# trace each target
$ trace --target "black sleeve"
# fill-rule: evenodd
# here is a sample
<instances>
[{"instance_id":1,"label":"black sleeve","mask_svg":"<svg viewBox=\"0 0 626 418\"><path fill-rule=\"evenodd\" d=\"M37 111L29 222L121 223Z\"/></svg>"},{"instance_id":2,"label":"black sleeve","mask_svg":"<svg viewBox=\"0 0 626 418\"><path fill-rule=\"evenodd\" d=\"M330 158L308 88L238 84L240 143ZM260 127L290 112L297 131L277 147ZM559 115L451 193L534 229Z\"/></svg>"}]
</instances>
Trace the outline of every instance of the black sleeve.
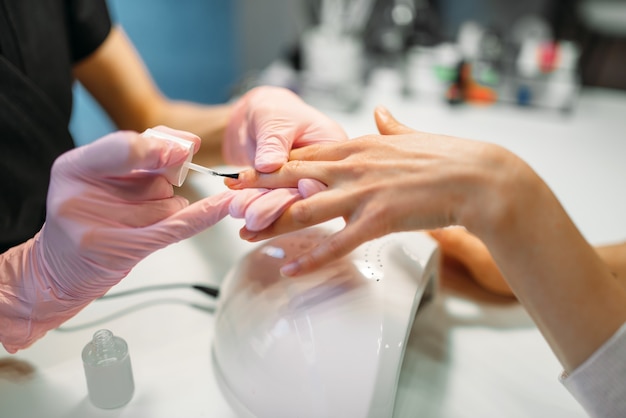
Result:
<instances>
[{"instance_id":1,"label":"black sleeve","mask_svg":"<svg viewBox=\"0 0 626 418\"><path fill-rule=\"evenodd\" d=\"M112 23L107 4L105 0L67 0L68 24L73 62L77 62L86 57L101 45L108 35L110 31Z\"/></svg>"}]
</instances>

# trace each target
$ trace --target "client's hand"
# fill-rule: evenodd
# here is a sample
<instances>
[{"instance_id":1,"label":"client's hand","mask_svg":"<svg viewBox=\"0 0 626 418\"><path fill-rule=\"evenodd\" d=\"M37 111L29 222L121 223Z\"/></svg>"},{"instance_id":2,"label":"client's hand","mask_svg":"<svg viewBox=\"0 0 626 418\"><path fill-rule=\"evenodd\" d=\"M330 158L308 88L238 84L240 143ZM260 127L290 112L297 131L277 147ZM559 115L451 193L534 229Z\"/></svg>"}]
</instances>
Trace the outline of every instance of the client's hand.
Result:
<instances>
[{"instance_id":1,"label":"client's hand","mask_svg":"<svg viewBox=\"0 0 626 418\"><path fill-rule=\"evenodd\" d=\"M369 135L343 142L313 145L293 150L290 155L291 160L274 173L267 174L251 171L242 172L238 180L227 179L226 183L230 188L281 187L301 187L306 179L316 179L328 187L308 198L294 203L274 224L262 231L256 231L248 226L241 231L242 238L255 241L341 217L346 221L346 226L313 249L305 252L283 268L283 273L291 275L313 270L325 263L347 254L363 242L394 232L433 229L451 225L465 225L472 233L476 229L489 231L493 222L502 216L503 208L512 184L520 184L519 179L512 178L520 172L532 172L519 167L524 162L507 151L493 144L415 131L399 123L385 109L378 109L374 116L381 135Z\"/></svg>"},{"instance_id":2,"label":"client's hand","mask_svg":"<svg viewBox=\"0 0 626 418\"><path fill-rule=\"evenodd\" d=\"M189 237L213 225L225 216L234 193L230 191L203 199L190 205L184 198L174 195L172 186L161 173L168 167L179 165L185 161L188 152L174 142L146 138L134 132L117 132L85 146L70 151L59 157L53 165L47 203L46 221L40 232L31 240L0 255L0 273L3 279L0 290L0 340L9 352L28 346L51 329L59 325L125 277L138 262L156 250ZM195 135L160 127L165 131L200 144L200 140Z\"/></svg>"}]
</instances>

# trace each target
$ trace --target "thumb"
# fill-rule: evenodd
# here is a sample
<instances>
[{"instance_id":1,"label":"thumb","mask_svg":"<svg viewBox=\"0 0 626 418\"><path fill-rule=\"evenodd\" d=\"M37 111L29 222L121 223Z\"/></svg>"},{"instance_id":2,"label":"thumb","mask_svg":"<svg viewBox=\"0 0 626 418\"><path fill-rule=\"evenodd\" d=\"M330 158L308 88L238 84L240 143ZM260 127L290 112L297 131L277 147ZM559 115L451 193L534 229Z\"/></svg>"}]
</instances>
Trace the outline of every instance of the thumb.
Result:
<instances>
[{"instance_id":1,"label":"thumb","mask_svg":"<svg viewBox=\"0 0 626 418\"><path fill-rule=\"evenodd\" d=\"M288 155L294 140L292 133L284 132L281 134L276 134L269 136L263 136L257 139L256 154L254 161L254 166L258 171L267 173L275 171L288 161Z\"/></svg>"},{"instance_id":2,"label":"thumb","mask_svg":"<svg viewBox=\"0 0 626 418\"><path fill-rule=\"evenodd\" d=\"M381 135L403 134L414 133L414 130L402 124L395 119L387 109L379 105L375 110L374 114L377 127Z\"/></svg>"}]
</instances>

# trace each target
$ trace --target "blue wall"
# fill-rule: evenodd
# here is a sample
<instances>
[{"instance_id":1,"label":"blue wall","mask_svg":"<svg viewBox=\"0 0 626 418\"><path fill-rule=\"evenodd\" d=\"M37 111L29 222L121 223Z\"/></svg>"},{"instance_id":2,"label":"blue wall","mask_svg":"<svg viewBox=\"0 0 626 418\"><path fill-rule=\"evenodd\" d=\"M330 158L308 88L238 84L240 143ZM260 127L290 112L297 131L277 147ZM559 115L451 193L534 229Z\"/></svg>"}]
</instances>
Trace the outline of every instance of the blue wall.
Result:
<instances>
[{"instance_id":1,"label":"blue wall","mask_svg":"<svg viewBox=\"0 0 626 418\"><path fill-rule=\"evenodd\" d=\"M207 103L219 103L228 100L232 87L240 77L237 46L234 2L226 0L108 0L114 21L121 24L144 60L157 84L168 97ZM78 145L87 143L115 129L104 113L78 83L75 88L74 112L70 128Z\"/></svg>"}]
</instances>

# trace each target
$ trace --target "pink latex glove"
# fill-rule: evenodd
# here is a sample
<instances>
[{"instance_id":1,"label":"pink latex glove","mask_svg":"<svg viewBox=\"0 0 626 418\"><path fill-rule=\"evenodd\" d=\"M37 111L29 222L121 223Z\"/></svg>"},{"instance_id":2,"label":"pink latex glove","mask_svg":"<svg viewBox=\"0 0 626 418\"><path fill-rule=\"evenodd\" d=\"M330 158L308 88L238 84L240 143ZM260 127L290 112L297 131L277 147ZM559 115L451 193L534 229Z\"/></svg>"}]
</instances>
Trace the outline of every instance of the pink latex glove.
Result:
<instances>
[{"instance_id":1,"label":"pink latex glove","mask_svg":"<svg viewBox=\"0 0 626 418\"><path fill-rule=\"evenodd\" d=\"M59 157L53 165L47 203L46 223L34 238L0 255L0 340L9 353L27 347L51 329L60 325L125 277L138 262L156 250L189 237L213 225L225 216L234 193L230 191L203 199L190 205L184 198L174 195L172 186L160 172L182 163L189 152L173 142L143 137L133 132L117 132L88 145L72 150ZM191 134L160 127L158 129L200 144L199 138Z\"/></svg>"},{"instance_id":2,"label":"pink latex glove","mask_svg":"<svg viewBox=\"0 0 626 418\"><path fill-rule=\"evenodd\" d=\"M347 140L347 136L340 125L316 109L307 104L299 97L288 89L268 86L263 86L252 89L236 102L225 135L223 146L223 158L229 164L253 166L257 171L269 173L281 167L288 160L291 149L317 143L332 142ZM245 217L247 229L256 231L264 229L272 223L293 202L301 198L296 189L277 191L261 189L240 195L232 202L230 212L232 217ZM320 184L312 187L320 189L325 187Z\"/></svg>"},{"instance_id":3,"label":"pink latex glove","mask_svg":"<svg viewBox=\"0 0 626 418\"><path fill-rule=\"evenodd\" d=\"M230 215L234 218L245 218L246 222L246 229L255 231L264 229L271 224L292 204L302 198L297 188L263 189L250 189L238 190L236 195L231 202L229 209Z\"/></svg>"}]
</instances>

